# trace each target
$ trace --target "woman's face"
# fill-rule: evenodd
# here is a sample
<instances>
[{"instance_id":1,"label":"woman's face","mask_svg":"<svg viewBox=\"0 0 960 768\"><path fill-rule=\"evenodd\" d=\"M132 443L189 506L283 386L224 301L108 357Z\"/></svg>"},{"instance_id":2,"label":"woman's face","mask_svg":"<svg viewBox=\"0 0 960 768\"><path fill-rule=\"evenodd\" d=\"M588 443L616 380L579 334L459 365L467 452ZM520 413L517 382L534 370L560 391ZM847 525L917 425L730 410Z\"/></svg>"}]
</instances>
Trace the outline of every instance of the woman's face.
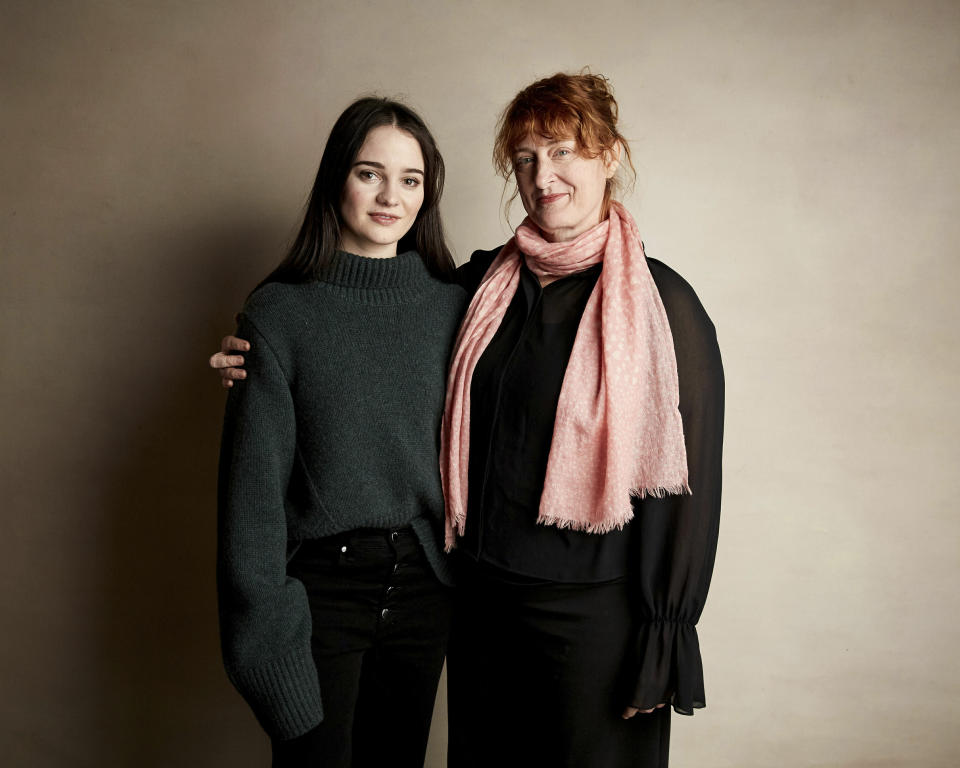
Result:
<instances>
[{"instance_id":1,"label":"woman's face","mask_svg":"<svg viewBox=\"0 0 960 768\"><path fill-rule=\"evenodd\" d=\"M577 141L573 138L554 140L530 134L513 153L513 166L523 207L548 241L566 241L574 238L599 223L602 210L606 183L616 172L617 160L609 153L604 153L593 159L580 153Z\"/></svg>"},{"instance_id":2,"label":"woman's face","mask_svg":"<svg viewBox=\"0 0 960 768\"><path fill-rule=\"evenodd\" d=\"M398 241L410 230L424 199L424 162L419 143L409 134L393 126L381 126L370 130L346 179L341 198L341 248L346 251L367 257L384 258L395 256Z\"/></svg>"}]
</instances>

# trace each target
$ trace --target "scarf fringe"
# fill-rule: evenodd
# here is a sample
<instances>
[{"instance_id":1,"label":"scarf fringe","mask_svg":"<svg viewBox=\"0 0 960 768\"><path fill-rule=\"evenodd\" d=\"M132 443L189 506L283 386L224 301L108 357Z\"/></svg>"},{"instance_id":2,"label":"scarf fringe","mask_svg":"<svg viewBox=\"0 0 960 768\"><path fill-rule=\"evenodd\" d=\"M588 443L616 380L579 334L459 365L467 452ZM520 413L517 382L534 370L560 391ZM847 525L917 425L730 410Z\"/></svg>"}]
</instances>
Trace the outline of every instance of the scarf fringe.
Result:
<instances>
[{"instance_id":1,"label":"scarf fringe","mask_svg":"<svg viewBox=\"0 0 960 768\"><path fill-rule=\"evenodd\" d=\"M694 495L690 487L688 481L684 479L683 481L671 486L665 487L630 489L630 496L643 499L649 496L657 498L663 498L669 495Z\"/></svg>"},{"instance_id":2,"label":"scarf fringe","mask_svg":"<svg viewBox=\"0 0 960 768\"><path fill-rule=\"evenodd\" d=\"M572 520L563 516L540 514L537 519L537 524L547 526L554 526L558 528L594 534L604 534L614 530L622 530L626 524L634 518L632 507L629 512L615 518L596 521ZM664 487L630 489L630 497L641 499L649 497L661 499L667 496L678 495L694 495L688 483L684 482L672 486Z\"/></svg>"},{"instance_id":3,"label":"scarf fringe","mask_svg":"<svg viewBox=\"0 0 960 768\"><path fill-rule=\"evenodd\" d=\"M547 526L554 526L558 528L594 534L603 534L615 530L622 530L625 525L632 520L633 515L631 511L622 518L600 520L602 521L579 521L557 516L540 515L537 520L537 524Z\"/></svg>"},{"instance_id":4,"label":"scarf fringe","mask_svg":"<svg viewBox=\"0 0 960 768\"><path fill-rule=\"evenodd\" d=\"M465 527L465 511L461 511L454 515L452 522L449 517L447 518L444 533L444 552L449 553L456 548L456 541L458 537L463 535Z\"/></svg>"}]
</instances>

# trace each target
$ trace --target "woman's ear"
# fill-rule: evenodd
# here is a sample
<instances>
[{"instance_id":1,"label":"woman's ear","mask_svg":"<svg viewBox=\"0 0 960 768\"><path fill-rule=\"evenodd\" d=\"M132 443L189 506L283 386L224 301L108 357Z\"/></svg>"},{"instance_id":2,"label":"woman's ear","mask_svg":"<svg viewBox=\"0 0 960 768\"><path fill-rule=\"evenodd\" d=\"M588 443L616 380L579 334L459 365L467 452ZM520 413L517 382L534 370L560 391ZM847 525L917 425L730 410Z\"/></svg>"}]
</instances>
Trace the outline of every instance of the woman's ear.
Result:
<instances>
[{"instance_id":1,"label":"woman's ear","mask_svg":"<svg viewBox=\"0 0 960 768\"><path fill-rule=\"evenodd\" d=\"M606 171L606 178L611 179L616 173L619 167L620 161L620 156L622 152L622 143L618 141L613 148L605 150L603 154L603 160Z\"/></svg>"}]
</instances>

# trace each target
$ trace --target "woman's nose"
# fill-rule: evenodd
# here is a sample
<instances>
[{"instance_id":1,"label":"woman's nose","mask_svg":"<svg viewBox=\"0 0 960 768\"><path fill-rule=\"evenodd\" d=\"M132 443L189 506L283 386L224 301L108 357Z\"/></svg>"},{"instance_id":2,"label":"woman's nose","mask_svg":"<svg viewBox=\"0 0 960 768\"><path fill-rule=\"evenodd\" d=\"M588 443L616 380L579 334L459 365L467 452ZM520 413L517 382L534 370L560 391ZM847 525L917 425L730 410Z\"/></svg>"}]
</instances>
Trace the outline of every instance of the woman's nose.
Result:
<instances>
[{"instance_id":1,"label":"woman's nose","mask_svg":"<svg viewBox=\"0 0 960 768\"><path fill-rule=\"evenodd\" d=\"M379 204L390 206L398 204L398 191L396 187L393 183L388 182L382 185L377 196L377 200Z\"/></svg>"},{"instance_id":2,"label":"woman's nose","mask_svg":"<svg viewBox=\"0 0 960 768\"><path fill-rule=\"evenodd\" d=\"M552 164L549 159L544 159L537 162L534 180L536 187L542 189L547 187L555 178L554 170Z\"/></svg>"}]
</instances>

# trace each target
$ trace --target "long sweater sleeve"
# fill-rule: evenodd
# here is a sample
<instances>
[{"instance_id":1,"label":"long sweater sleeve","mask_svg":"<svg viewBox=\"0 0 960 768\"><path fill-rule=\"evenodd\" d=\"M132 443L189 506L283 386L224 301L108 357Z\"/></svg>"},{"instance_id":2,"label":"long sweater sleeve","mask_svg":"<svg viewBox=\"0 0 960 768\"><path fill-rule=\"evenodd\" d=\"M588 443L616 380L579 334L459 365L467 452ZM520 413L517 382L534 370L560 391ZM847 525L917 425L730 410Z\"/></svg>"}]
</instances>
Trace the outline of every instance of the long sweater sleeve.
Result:
<instances>
[{"instance_id":1,"label":"long sweater sleeve","mask_svg":"<svg viewBox=\"0 0 960 768\"><path fill-rule=\"evenodd\" d=\"M704 605L712 575L719 527L724 398L724 375L714 327L692 289L680 277L660 263L651 261L651 268L668 315L676 351L680 389L680 404L692 494L635 500L635 517L631 525L632 568L631 577L636 597L639 626L633 656L636 674L632 704L644 710L669 701L678 713L693 714L693 709L705 706L703 672L696 626Z\"/></svg>"},{"instance_id":2,"label":"long sweater sleeve","mask_svg":"<svg viewBox=\"0 0 960 768\"><path fill-rule=\"evenodd\" d=\"M284 499L296 456L296 422L290 388L268 341L248 319L242 318L237 334L251 342L251 351L245 355L249 377L232 388L227 401L221 448L218 497L218 547L217 574L221 640L227 676L250 705L264 729L274 738L289 739L307 732L322 720L321 696L310 647L311 616L304 586L286 575L288 541Z\"/></svg>"}]
</instances>

